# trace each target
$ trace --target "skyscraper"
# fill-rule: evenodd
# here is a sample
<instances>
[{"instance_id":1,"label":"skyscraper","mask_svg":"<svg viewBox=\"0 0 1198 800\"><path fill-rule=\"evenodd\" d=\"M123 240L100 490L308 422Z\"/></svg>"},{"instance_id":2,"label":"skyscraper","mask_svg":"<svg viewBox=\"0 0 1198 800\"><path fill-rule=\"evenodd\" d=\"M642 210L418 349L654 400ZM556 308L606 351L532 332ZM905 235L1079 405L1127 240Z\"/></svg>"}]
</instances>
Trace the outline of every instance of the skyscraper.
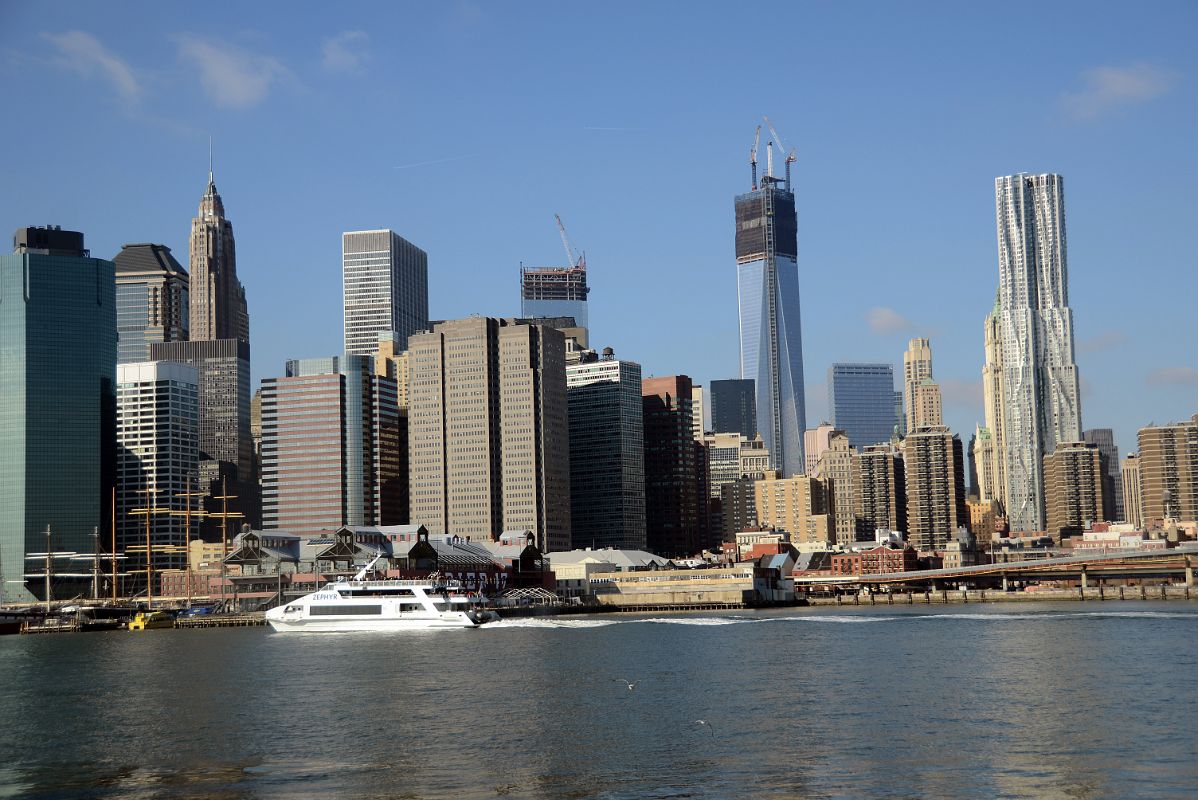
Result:
<instances>
[{"instance_id":1,"label":"skyscraper","mask_svg":"<svg viewBox=\"0 0 1198 800\"><path fill-rule=\"evenodd\" d=\"M706 467L697 463L692 428L692 385L689 377L683 375L646 379L642 381L647 548L652 552L668 556L692 556L703 547L701 522L705 517L707 495L700 495L700 470Z\"/></svg>"},{"instance_id":2,"label":"skyscraper","mask_svg":"<svg viewBox=\"0 0 1198 800\"><path fill-rule=\"evenodd\" d=\"M905 463L903 457L890 444L865 446L854 458L855 476L858 494L857 522L859 540L872 541L876 531L880 529L895 531L907 531L906 503Z\"/></svg>"},{"instance_id":3,"label":"skyscraper","mask_svg":"<svg viewBox=\"0 0 1198 800\"><path fill-rule=\"evenodd\" d=\"M398 350L404 350L411 335L428 328L428 298L427 253L388 229L342 233L343 279L344 349L347 354L370 355L377 350L380 334L394 332Z\"/></svg>"},{"instance_id":4,"label":"skyscraper","mask_svg":"<svg viewBox=\"0 0 1198 800\"><path fill-rule=\"evenodd\" d=\"M845 432L851 445L859 449L869 445L890 442L896 426L901 424L901 393L896 407L893 367L887 364L834 363L828 371L828 397L833 426Z\"/></svg>"},{"instance_id":5,"label":"skyscraper","mask_svg":"<svg viewBox=\"0 0 1198 800\"><path fill-rule=\"evenodd\" d=\"M1082 434L1085 442L1097 445L1102 457L1102 465L1104 474L1103 495L1104 504L1103 511L1105 521L1126 521L1123 503L1122 480L1119 452L1114 440L1114 434L1111 428L1086 429Z\"/></svg>"},{"instance_id":6,"label":"skyscraper","mask_svg":"<svg viewBox=\"0 0 1198 800\"><path fill-rule=\"evenodd\" d=\"M1143 428L1138 431L1139 454L1137 458L1140 490L1140 513L1144 525L1154 520L1198 520L1198 413L1190 421Z\"/></svg>"},{"instance_id":7,"label":"skyscraper","mask_svg":"<svg viewBox=\"0 0 1198 800\"><path fill-rule=\"evenodd\" d=\"M1078 374L1074 358L1072 311L1068 304L1068 281L1063 178L1055 174L1019 174L995 179L999 274L999 335L1002 345L1004 436L1007 490L1006 509L1012 531L1044 530L1043 458L1063 442L1079 442L1082 431Z\"/></svg>"},{"instance_id":8,"label":"skyscraper","mask_svg":"<svg viewBox=\"0 0 1198 800\"><path fill-rule=\"evenodd\" d=\"M394 379L374 374L374 361L372 357L352 355L288 361L285 376L262 381L263 528L306 534L339 527L407 524L407 474L402 470L403 440Z\"/></svg>"},{"instance_id":9,"label":"skyscraper","mask_svg":"<svg viewBox=\"0 0 1198 800\"><path fill-rule=\"evenodd\" d=\"M908 540L913 547L924 552L941 551L955 535L958 527L967 525L969 520L966 502L962 442L946 426L925 428L908 435L904 441L904 465L907 505L907 524Z\"/></svg>"},{"instance_id":10,"label":"skyscraper","mask_svg":"<svg viewBox=\"0 0 1198 800\"><path fill-rule=\"evenodd\" d=\"M834 525L834 538L837 544L851 546L858 538L857 514L860 498L855 467L855 451L844 431L836 430L830 434L827 448L821 453L814 473L829 486L831 498L830 508Z\"/></svg>"},{"instance_id":11,"label":"skyscraper","mask_svg":"<svg viewBox=\"0 0 1198 800\"><path fill-rule=\"evenodd\" d=\"M931 380L933 376L932 357L929 338L912 338L904 355L904 391L906 403L906 421L905 430L911 432L920 427L916 396L917 390L925 380ZM939 425L942 423L938 420L925 423Z\"/></svg>"},{"instance_id":12,"label":"skyscraper","mask_svg":"<svg viewBox=\"0 0 1198 800\"><path fill-rule=\"evenodd\" d=\"M709 394L710 398L712 431L718 433L739 433L751 439L757 436L755 384L754 379L711 380Z\"/></svg>"},{"instance_id":13,"label":"skyscraper","mask_svg":"<svg viewBox=\"0 0 1198 800\"><path fill-rule=\"evenodd\" d=\"M641 395L642 378L640 364L611 357L567 366L566 375L569 416L572 540L574 549L588 547L626 549L645 549L646 537L643 411Z\"/></svg>"},{"instance_id":14,"label":"skyscraper","mask_svg":"<svg viewBox=\"0 0 1198 800\"><path fill-rule=\"evenodd\" d=\"M118 363L148 361L150 342L185 341L189 338L189 309L188 274L164 244L125 244L115 257L118 339Z\"/></svg>"},{"instance_id":15,"label":"skyscraper","mask_svg":"<svg viewBox=\"0 0 1198 800\"><path fill-rule=\"evenodd\" d=\"M1104 513L1104 459L1097 445L1085 442L1059 443L1054 451L1044 457L1045 489L1047 532L1058 540L1081 534L1089 523L1106 520Z\"/></svg>"},{"instance_id":16,"label":"skyscraper","mask_svg":"<svg viewBox=\"0 0 1198 800\"><path fill-rule=\"evenodd\" d=\"M127 594L144 591L147 529L151 543L153 572L156 577L161 570L184 568L186 545L198 531L200 515L191 516L189 531L187 515L169 513L195 507L194 498L185 495L196 491L199 459L198 440L198 374L192 366L168 362L121 363L117 368L117 452L116 497L117 549L129 553L128 570L133 577L120 588ZM144 507L161 509L162 513L138 515L130 512ZM153 594L159 594L159 581L154 579Z\"/></svg>"},{"instance_id":17,"label":"skyscraper","mask_svg":"<svg viewBox=\"0 0 1198 800\"><path fill-rule=\"evenodd\" d=\"M509 529L531 530L543 551L570 549L570 483L569 430L565 374L565 339L561 332L545 326L519 324L516 320L476 317L435 323L430 331L409 338L409 430L411 523L427 525L431 533L490 539Z\"/></svg>"},{"instance_id":18,"label":"skyscraper","mask_svg":"<svg viewBox=\"0 0 1198 800\"><path fill-rule=\"evenodd\" d=\"M1126 521L1134 526L1138 531L1143 525L1143 518L1141 508L1141 487L1139 457L1135 454L1129 454L1121 463L1122 492Z\"/></svg>"},{"instance_id":19,"label":"skyscraper","mask_svg":"<svg viewBox=\"0 0 1198 800\"><path fill-rule=\"evenodd\" d=\"M1007 466L1004 433L1004 389L1002 343L999 323L1001 318L1000 293L996 293L995 303L991 313L987 315L984 325L985 362L982 371L985 427L979 429L976 442L980 485L980 500L996 500L1005 514L1007 495L1006 470Z\"/></svg>"},{"instance_id":20,"label":"skyscraper","mask_svg":"<svg viewBox=\"0 0 1198 800\"><path fill-rule=\"evenodd\" d=\"M786 181L774 177L768 167L759 187L756 181L756 148L752 160L754 181L750 192L735 197L735 249L738 277L741 379L755 379L757 425L776 467L787 476L804 473L803 436L806 426L799 287L797 261L797 220L787 161Z\"/></svg>"},{"instance_id":21,"label":"skyscraper","mask_svg":"<svg viewBox=\"0 0 1198 800\"><path fill-rule=\"evenodd\" d=\"M189 337L192 341L234 339L249 342L249 321L245 290L237 276L235 243L231 221L226 218L222 199L216 189L211 170L208 183L200 204L197 216L193 219L190 238Z\"/></svg>"},{"instance_id":22,"label":"skyscraper","mask_svg":"<svg viewBox=\"0 0 1198 800\"><path fill-rule=\"evenodd\" d=\"M94 529L108 534L115 463L116 431L116 351L115 267L111 261L89 257L82 233L52 228L21 228L14 234L14 253L0 257L0 563L4 599L28 600L43 593L44 560L25 561L29 552L47 552L46 527L51 526L53 551L95 552ZM59 596L74 597L91 587L59 577L51 590Z\"/></svg>"},{"instance_id":23,"label":"skyscraper","mask_svg":"<svg viewBox=\"0 0 1198 800\"><path fill-rule=\"evenodd\" d=\"M577 266L563 267L521 268L521 316L525 318L549 318L572 317L577 327L589 329L589 316L587 298L589 291L585 261L581 259Z\"/></svg>"}]
</instances>

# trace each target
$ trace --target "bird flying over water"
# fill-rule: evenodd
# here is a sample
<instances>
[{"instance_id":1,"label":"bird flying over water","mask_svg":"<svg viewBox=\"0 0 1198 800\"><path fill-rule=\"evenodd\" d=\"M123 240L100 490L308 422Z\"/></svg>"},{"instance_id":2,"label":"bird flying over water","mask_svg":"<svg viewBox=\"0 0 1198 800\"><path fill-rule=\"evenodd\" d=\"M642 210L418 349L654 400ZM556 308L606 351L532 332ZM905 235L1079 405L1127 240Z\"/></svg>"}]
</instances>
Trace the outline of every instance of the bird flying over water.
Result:
<instances>
[{"instance_id":1,"label":"bird flying over water","mask_svg":"<svg viewBox=\"0 0 1198 800\"><path fill-rule=\"evenodd\" d=\"M630 692L635 690L636 685L640 682L639 680L630 682L625 679L617 678L613 678L613 682L618 682L626 684L627 687Z\"/></svg>"},{"instance_id":2,"label":"bird flying over water","mask_svg":"<svg viewBox=\"0 0 1198 800\"><path fill-rule=\"evenodd\" d=\"M695 723L706 727L714 739L714 728L711 723L705 720L695 720Z\"/></svg>"}]
</instances>

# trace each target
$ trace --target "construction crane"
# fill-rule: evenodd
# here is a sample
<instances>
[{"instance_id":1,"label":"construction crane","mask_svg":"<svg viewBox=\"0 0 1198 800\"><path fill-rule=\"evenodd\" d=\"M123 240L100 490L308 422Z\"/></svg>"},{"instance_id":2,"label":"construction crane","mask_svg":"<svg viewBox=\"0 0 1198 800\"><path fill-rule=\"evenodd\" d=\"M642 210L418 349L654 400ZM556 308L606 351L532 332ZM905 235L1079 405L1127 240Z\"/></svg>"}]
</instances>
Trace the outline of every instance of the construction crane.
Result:
<instances>
[{"instance_id":1,"label":"construction crane","mask_svg":"<svg viewBox=\"0 0 1198 800\"><path fill-rule=\"evenodd\" d=\"M750 154L750 161L752 176L752 190L757 190L757 155L760 137L761 125L759 124L756 128L754 142Z\"/></svg>"},{"instance_id":2,"label":"construction crane","mask_svg":"<svg viewBox=\"0 0 1198 800\"><path fill-rule=\"evenodd\" d=\"M564 246L567 253L571 269L572 268L586 269L585 256L585 252L580 256L576 256L570 241L565 227L559 215L555 213L555 219Z\"/></svg>"},{"instance_id":3,"label":"construction crane","mask_svg":"<svg viewBox=\"0 0 1198 800\"><path fill-rule=\"evenodd\" d=\"M785 159L786 181L787 188L789 191L791 180L791 164L797 161L796 152L796 148L791 148ZM778 143L780 149L784 151L785 147L781 138L767 116L763 116L763 119L775 141Z\"/></svg>"}]
</instances>

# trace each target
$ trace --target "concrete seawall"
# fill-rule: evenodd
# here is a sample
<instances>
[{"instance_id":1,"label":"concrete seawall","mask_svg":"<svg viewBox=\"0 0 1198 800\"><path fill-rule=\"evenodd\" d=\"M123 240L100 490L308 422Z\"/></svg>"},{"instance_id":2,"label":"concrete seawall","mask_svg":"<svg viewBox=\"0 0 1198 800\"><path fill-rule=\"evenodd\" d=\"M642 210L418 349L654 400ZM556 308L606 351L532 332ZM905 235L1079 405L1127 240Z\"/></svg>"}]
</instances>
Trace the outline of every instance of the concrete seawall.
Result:
<instances>
[{"instance_id":1,"label":"concrete seawall","mask_svg":"<svg viewBox=\"0 0 1198 800\"><path fill-rule=\"evenodd\" d=\"M1198 588L1181 586L1139 586L1074 588L1068 589L1043 589L1032 592L970 589L959 589L871 594L843 595L832 597L807 597L807 603L812 606L839 605L886 605L1058 601L1151 600L1198 600Z\"/></svg>"}]
</instances>

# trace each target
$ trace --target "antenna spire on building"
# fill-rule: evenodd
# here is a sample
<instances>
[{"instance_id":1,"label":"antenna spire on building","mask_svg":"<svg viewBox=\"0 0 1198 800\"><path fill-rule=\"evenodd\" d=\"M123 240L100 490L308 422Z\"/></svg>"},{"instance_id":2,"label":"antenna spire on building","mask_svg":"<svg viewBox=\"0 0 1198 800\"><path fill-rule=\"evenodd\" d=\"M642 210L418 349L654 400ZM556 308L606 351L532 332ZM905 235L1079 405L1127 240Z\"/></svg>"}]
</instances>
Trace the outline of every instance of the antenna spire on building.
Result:
<instances>
[{"instance_id":1,"label":"antenna spire on building","mask_svg":"<svg viewBox=\"0 0 1198 800\"><path fill-rule=\"evenodd\" d=\"M214 178L213 163L213 143L212 136L209 134L209 184L213 183Z\"/></svg>"}]
</instances>

